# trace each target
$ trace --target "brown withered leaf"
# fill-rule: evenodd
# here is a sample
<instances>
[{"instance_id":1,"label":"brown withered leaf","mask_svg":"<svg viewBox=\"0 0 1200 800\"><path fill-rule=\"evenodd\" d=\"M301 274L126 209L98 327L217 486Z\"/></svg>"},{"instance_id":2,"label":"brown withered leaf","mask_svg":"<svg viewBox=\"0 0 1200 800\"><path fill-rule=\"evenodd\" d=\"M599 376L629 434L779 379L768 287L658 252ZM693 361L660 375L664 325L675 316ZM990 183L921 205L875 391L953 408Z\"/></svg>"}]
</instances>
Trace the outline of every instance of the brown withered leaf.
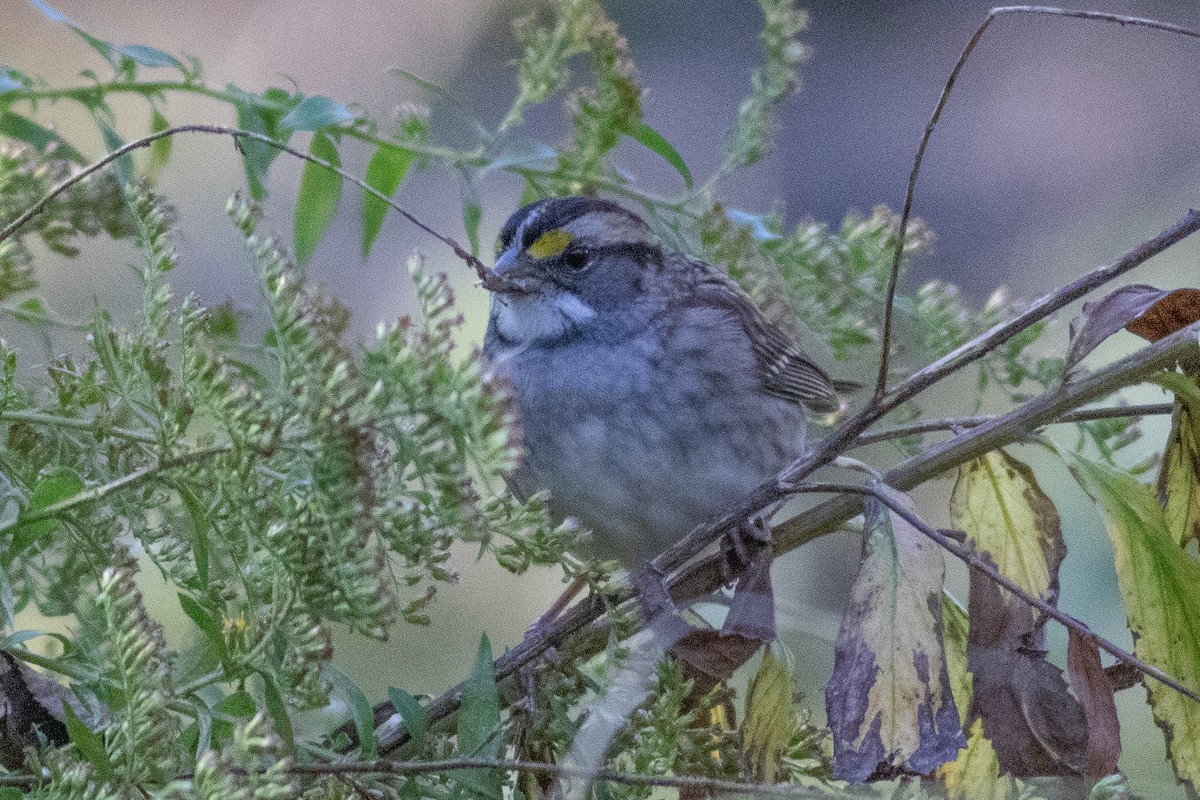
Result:
<instances>
[{"instance_id":1,"label":"brown withered leaf","mask_svg":"<svg viewBox=\"0 0 1200 800\"><path fill-rule=\"evenodd\" d=\"M1134 284L1117 289L1099 301L1084 304L1081 315L1072 320L1070 327L1070 341L1065 366L1068 376L1074 373L1080 361L1106 339L1123 328L1151 341L1155 341L1200 319L1200 289L1161 290L1148 285Z\"/></svg>"},{"instance_id":2,"label":"brown withered leaf","mask_svg":"<svg viewBox=\"0 0 1200 800\"><path fill-rule=\"evenodd\" d=\"M968 656L973 690L970 719L982 720L984 732L993 745L1001 771L1018 777L1082 775L1086 766L1087 722L1083 707L1070 693L1060 670L1045 660L1044 653L1027 645L1036 636L1027 626L1027 616L1001 600L1004 593L989 577L973 571L970 578Z\"/></svg>"},{"instance_id":3,"label":"brown withered leaf","mask_svg":"<svg viewBox=\"0 0 1200 800\"><path fill-rule=\"evenodd\" d=\"M834 777L856 783L905 772L926 775L953 758L966 743L952 691L943 644L942 597L944 563L941 551L916 529L872 498L866 502L863 557L836 643L834 671L826 687L827 715L834 742Z\"/></svg>"},{"instance_id":4,"label":"brown withered leaf","mask_svg":"<svg viewBox=\"0 0 1200 800\"><path fill-rule=\"evenodd\" d=\"M1114 698L1114 685L1102 666L1097 645L1070 628L1067 655L1067 668L1071 686L1083 707L1087 718L1088 739L1085 775L1095 781L1116 772L1121 751L1120 728Z\"/></svg>"},{"instance_id":5,"label":"brown withered leaf","mask_svg":"<svg viewBox=\"0 0 1200 800\"><path fill-rule=\"evenodd\" d=\"M1200 289L1186 288L1163 293L1163 297L1154 303L1143 313L1125 326L1127 330L1152 342L1156 341L1200 320Z\"/></svg>"}]
</instances>

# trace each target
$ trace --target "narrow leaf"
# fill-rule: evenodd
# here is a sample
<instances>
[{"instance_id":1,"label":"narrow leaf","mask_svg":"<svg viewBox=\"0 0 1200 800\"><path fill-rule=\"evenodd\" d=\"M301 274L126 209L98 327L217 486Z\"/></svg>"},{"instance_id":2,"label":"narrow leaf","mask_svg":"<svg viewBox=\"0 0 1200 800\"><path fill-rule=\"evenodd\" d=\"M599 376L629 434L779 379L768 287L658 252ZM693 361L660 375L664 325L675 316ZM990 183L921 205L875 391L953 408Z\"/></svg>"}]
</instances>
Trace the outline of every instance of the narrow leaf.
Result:
<instances>
[{"instance_id":1,"label":"narrow leaf","mask_svg":"<svg viewBox=\"0 0 1200 800\"><path fill-rule=\"evenodd\" d=\"M954 757L965 742L951 688L942 638L941 597L945 566L940 550L917 530L872 499L867 502L864 536L864 554L836 642L834 672L826 688L827 714L834 741L835 777L860 784L873 776L892 774L901 768L926 775Z\"/></svg>"},{"instance_id":2,"label":"narrow leaf","mask_svg":"<svg viewBox=\"0 0 1200 800\"><path fill-rule=\"evenodd\" d=\"M693 177L683 158L668 140L648 125L642 123L625 132L625 134L635 141L643 145L663 158L679 173L688 189L693 188Z\"/></svg>"},{"instance_id":3,"label":"narrow leaf","mask_svg":"<svg viewBox=\"0 0 1200 800\"><path fill-rule=\"evenodd\" d=\"M78 164L85 164L86 160L83 155L57 133L11 111L0 111L0 133L13 139L27 143L40 151L47 151L52 147L54 155Z\"/></svg>"},{"instance_id":4,"label":"narrow leaf","mask_svg":"<svg viewBox=\"0 0 1200 800\"><path fill-rule=\"evenodd\" d=\"M297 260L301 263L308 261L335 215L342 191L342 181L340 175L312 162L306 162L302 175L294 216L294 249ZM340 168L340 160L336 146L326 134L318 132L313 135L310 154Z\"/></svg>"},{"instance_id":5,"label":"narrow leaf","mask_svg":"<svg viewBox=\"0 0 1200 800\"><path fill-rule=\"evenodd\" d=\"M472 255L479 256L479 229L482 213L482 207L477 188L469 175L464 172L460 172L460 192L462 200L463 213L463 222Z\"/></svg>"},{"instance_id":6,"label":"narrow leaf","mask_svg":"<svg viewBox=\"0 0 1200 800\"><path fill-rule=\"evenodd\" d=\"M412 151L397 147L384 145L380 147L373 156L367 167L365 178L367 184L389 198L394 195L408 173L414 159ZM363 210L363 231L362 250L364 258L368 255L375 239L380 231L389 206L371 193L364 193Z\"/></svg>"},{"instance_id":7,"label":"narrow leaf","mask_svg":"<svg viewBox=\"0 0 1200 800\"><path fill-rule=\"evenodd\" d=\"M303 98L280 122L281 127L297 130L315 131L328 126L338 126L353 120L353 115L345 105L325 96L311 96Z\"/></svg>"},{"instance_id":8,"label":"narrow leaf","mask_svg":"<svg viewBox=\"0 0 1200 800\"><path fill-rule=\"evenodd\" d=\"M294 731L283 695L274 677L268 673L261 672L260 676L263 681L263 691L265 704L271 715L274 729L284 743L287 752L294 752L295 746Z\"/></svg>"},{"instance_id":9,"label":"narrow leaf","mask_svg":"<svg viewBox=\"0 0 1200 800\"><path fill-rule=\"evenodd\" d=\"M134 167L131 155L127 152L113 163L115 173L119 181L125 186L131 185L134 179ZM99 122L99 126L106 149L111 153L124 146L125 142L115 130L105 123Z\"/></svg>"},{"instance_id":10,"label":"narrow leaf","mask_svg":"<svg viewBox=\"0 0 1200 800\"><path fill-rule=\"evenodd\" d=\"M428 729L429 721L428 711L410 694L398 688L392 687L388 690L389 699L396 711L401 717L412 741L423 751L423 743Z\"/></svg>"},{"instance_id":11,"label":"narrow leaf","mask_svg":"<svg viewBox=\"0 0 1200 800\"><path fill-rule=\"evenodd\" d=\"M170 54L156 48L145 45L132 44L130 45L123 45L116 48L121 54L132 59L137 63L148 68L154 68L173 67L183 71L184 67L178 59Z\"/></svg>"},{"instance_id":12,"label":"narrow leaf","mask_svg":"<svg viewBox=\"0 0 1200 800\"><path fill-rule=\"evenodd\" d=\"M1114 697L1114 687L1102 665L1098 649L1095 643L1086 639L1074 629L1069 629L1067 666L1070 684L1086 712L1088 736L1086 777L1096 780L1115 773L1121 752L1120 728Z\"/></svg>"},{"instance_id":13,"label":"narrow leaf","mask_svg":"<svg viewBox=\"0 0 1200 800\"><path fill-rule=\"evenodd\" d=\"M77 715L69 703L63 703L64 722L69 738L85 759L92 765L96 772L96 777L103 781L109 780L112 776L113 768L104 744L102 735L90 729Z\"/></svg>"},{"instance_id":14,"label":"narrow leaf","mask_svg":"<svg viewBox=\"0 0 1200 800\"><path fill-rule=\"evenodd\" d=\"M158 176L167 163L171 153L173 140L173 136L165 136L152 142L149 147L149 155L146 166L146 174L152 180ZM150 128L151 133L156 133L167 130L170 126L169 122L159 109L154 108L151 115Z\"/></svg>"},{"instance_id":15,"label":"narrow leaf","mask_svg":"<svg viewBox=\"0 0 1200 800\"><path fill-rule=\"evenodd\" d=\"M365 762L377 758L378 747L374 724L373 708L363 692L349 677L331 665L326 663L323 668L325 677L329 680L335 690L348 705L358 738L361 757Z\"/></svg>"},{"instance_id":16,"label":"narrow leaf","mask_svg":"<svg viewBox=\"0 0 1200 800\"><path fill-rule=\"evenodd\" d=\"M1150 487L1130 476L1075 455L1070 466L1075 477L1105 511L1108 532L1114 546L1116 571L1137 656L1167 672L1187 686L1200 687L1200 564L1176 543L1167 528L1165 516ZM1163 731L1177 778L1196 787L1200 777L1200 705L1153 679L1145 681L1155 720Z\"/></svg>"},{"instance_id":17,"label":"narrow leaf","mask_svg":"<svg viewBox=\"0 0 1200 800\"><path fill-rule=\"evenodd\" d=\"M492 758L498 757L502 741L500 734L500 703L489 639L485 634L481 639L473 669L463 687L457 727L459 755L471 757ZM472 769L458 774L457 780L471 790L486 797L500 798L502 791L502 772L492 769Z\"/></svg>"}]
</instances>

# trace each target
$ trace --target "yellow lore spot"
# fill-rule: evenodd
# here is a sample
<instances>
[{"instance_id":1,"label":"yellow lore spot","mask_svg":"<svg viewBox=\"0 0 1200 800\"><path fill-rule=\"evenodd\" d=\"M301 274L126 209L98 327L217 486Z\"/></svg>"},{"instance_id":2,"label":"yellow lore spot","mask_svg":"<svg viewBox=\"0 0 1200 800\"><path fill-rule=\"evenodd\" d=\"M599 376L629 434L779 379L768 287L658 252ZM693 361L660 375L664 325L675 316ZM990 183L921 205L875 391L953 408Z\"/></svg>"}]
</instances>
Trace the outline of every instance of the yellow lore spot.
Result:
<instances>
[{"instance_id":1,"label":"yellow lore spot","mask_svg":"<svg viewBox=\"0 0 1200 800\"><path fill-rule=\"evenodd\" d=\"M572 234L562 229L554 229L543 234L528 247L527 251L533 258L538 259L559 255L570 245L574 238Z\"/></svg>"}]
</instances>

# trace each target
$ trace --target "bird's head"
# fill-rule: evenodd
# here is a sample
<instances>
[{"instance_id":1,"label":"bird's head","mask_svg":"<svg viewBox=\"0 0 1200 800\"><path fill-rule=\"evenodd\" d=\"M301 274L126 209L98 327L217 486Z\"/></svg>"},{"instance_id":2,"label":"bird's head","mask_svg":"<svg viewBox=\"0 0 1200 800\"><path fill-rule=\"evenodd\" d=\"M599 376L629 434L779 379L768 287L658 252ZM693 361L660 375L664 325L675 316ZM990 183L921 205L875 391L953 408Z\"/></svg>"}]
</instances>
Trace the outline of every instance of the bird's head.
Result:
<instances>
[{"instance_id":1,"label":"bird's head","mask_svg":"<svg viewBox=\"0 0 1200 800\"><path fill-rule=\"evenodd\" d=\"M497 239L495 271L503 280L492 297L492 326L494 335L503 343L521 344L536 340L546 342L571 335L600 317L619 325L621 317L637 307L645 294L647 277L662 260L662 248L643 219L614 203L582 196L542 200L521 208L508 220Z\"/></svg>"}]
</instances>

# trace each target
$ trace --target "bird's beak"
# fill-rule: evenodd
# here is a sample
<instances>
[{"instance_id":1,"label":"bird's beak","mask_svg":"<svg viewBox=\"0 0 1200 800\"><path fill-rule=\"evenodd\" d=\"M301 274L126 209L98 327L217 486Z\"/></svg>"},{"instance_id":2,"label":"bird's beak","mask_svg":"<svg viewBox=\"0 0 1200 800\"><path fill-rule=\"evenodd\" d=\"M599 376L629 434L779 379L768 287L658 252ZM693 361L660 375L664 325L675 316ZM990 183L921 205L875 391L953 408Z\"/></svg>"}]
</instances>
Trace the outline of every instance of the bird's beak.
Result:
<instances>
[{"instance_id":1,"label":"bird's beak","mask_svg":"<svg viewBox=\"0 0 1200 800\"><path fill-rule=\"evenodd\" d=\"M527 259L522 259L516 247L507 250L498 258L492 270L500 280L493 285L485 285L489 290L500 294L517 295L530 294L536 292L540 284L535 272Z\"/></svg>"}]
</instances>

